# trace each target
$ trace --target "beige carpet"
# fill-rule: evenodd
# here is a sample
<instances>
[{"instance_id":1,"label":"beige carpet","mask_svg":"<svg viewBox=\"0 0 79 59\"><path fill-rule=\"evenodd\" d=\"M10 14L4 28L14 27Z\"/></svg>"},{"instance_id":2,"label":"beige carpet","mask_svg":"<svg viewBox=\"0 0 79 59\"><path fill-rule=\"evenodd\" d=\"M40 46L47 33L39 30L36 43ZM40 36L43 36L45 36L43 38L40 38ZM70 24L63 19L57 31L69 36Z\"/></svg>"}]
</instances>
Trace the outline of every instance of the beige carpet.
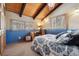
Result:
<instances>
[{"instance_id":1,"label":"beige carpet","mask_svg":"<svg viewBox=\"0 0 79 59\"><path fill-rule=\"evenodd\" d=\"M33 51L32 52L31 45L33 43L29 42L19 42L21 43L17 43L8 45L4 51L3 55L6 56L40 56L38 54Z\"/></svg>"}]
</instances>

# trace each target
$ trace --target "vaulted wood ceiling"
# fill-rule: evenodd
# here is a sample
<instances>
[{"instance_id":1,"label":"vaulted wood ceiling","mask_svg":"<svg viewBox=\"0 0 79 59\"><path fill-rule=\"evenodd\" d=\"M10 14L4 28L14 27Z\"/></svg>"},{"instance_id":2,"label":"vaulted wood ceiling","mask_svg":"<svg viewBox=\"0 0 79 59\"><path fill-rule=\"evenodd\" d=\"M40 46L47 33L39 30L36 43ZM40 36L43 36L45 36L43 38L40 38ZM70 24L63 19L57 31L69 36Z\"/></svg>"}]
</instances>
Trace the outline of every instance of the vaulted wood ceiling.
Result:
<instances>
[{"instance_id":1,"label":"vaulted wood ceiling","mask_svg":"<svg viewBox=\"0 0 79 59\"><path fill-rule=\"evenodd\" d=\"M22 15L33 17L34 19L38 19L42 20L46 17L58 7L62 4L60 3L56 3L54 7L55 8L50 8L49 10L49 6L45 3L7 3L6 6L6 10L11 11L17 13L21 16Z\"/></svg>"},{"instance_id":2,"label":"vaulted wood ceiling","mask_svg":"<svg viewBox=\"0 0 79 59\"><path fill-rule=\"evenodd\" d=\"M30 16L34 18L37 13L38 13L41 8L44 8L42 7L46 4L38 3L34 4L36 3L29 3L27 4L26 4L23 14L27 16Z\"/></svg>"},{"instance_id":3,"label":"vaulted wood ceiling","mask_svg":"<svg viewBox=\"0 0 79 59\"><path fill-rule=\"evenodd\" d=\"M18 3L9 3L5 4L6 6L6 10L11 11L17 13L19 13L21 8L22 4Z\"/></svg>"},{"instance_id":4,"label":"vaulted wood ceiling","mask_svg":"<svg viewBox=\"0 0 79 59\"><path fill-rule=\"evenodd\" d=\"M49 6L47 5L42 9L44 10L40 10L42 11L37 15L35 19L41 19L42 20L46 17L58 7L62 4L55 4L54 9L53 7L49 9Z\"/></svg>"}]
</instances>

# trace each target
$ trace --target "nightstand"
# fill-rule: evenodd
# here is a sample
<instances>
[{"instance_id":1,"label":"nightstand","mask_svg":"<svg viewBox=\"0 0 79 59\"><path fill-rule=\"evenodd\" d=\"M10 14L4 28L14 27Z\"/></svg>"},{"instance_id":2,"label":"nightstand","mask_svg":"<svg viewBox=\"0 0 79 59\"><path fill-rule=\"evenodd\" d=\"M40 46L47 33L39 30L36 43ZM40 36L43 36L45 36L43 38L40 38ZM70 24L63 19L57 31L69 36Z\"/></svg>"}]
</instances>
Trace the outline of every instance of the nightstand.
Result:
<instances>
[{"instance_id":1,"label":"nightstand","mask_svg":"<svg viewBox=\"0 0 79 59\"><path fill-rule=\"evenodd\" d=\"M32 42L35 36L35 32L31 32L30 34L31 38Z\"/></svg>"},{"instance_id":2,"label":"nightstand","mask_svg":"<svg viewBox=\"0 0 79 59\"><path fill-rule=\"evenodd\" d=\"M35 37L36 36L38 36L45 35L45 31L43 30L39 30L41 31L35 31L30 33L32 42Z\"/></svg>"}]
</instances>

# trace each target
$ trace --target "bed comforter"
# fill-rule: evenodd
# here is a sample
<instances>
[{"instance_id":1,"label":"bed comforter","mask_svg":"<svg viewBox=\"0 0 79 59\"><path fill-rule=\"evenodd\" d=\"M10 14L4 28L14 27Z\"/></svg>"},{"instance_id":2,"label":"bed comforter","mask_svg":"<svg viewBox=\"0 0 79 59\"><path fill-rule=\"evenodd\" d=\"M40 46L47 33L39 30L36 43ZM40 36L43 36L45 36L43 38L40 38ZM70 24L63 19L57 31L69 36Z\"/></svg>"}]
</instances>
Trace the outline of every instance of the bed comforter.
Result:
<instances>
[{"instance_id":1,"label":"bed comforter","mask_svg":"<svg viewBox=\"0 0 79 59\"><path fill-rule=\"evenodd\" d=\"M58 43L56 37L56 35L42 35L44 36L39 36L35 37L35 38L32 44L32 50L38 53L43 56L79 56L79 48L76 46L70 46Z\"/></svg>"}]
</instances>

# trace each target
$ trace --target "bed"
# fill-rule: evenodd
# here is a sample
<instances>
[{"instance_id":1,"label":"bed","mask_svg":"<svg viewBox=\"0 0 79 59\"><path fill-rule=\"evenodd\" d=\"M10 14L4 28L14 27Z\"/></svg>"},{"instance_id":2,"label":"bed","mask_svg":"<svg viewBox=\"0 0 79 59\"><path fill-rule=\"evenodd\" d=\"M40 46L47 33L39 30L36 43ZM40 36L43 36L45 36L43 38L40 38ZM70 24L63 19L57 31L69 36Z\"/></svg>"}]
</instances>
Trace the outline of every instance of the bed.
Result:
<instances>
[{"instance_id":1,"label":"bed","mask_svg":"<svg viewBox=\"0 0 79 59\"><path fill-rule=\"evenodd\" d=\"M48 34L40 36L35 37L34 41L32 43L32 50L36 52L37 53L38 53L43 56L79 56L79 47L75 45L67 45L68 42L72 40L71 33L72 35L72 32L67 33L69 32L65 33L61 33L56 35L52 34ZM75 35L78 35L79 31L77 32L76 30L76 34L74 31L73 33L73 37Z\"/></svg>"}]
</instances>

